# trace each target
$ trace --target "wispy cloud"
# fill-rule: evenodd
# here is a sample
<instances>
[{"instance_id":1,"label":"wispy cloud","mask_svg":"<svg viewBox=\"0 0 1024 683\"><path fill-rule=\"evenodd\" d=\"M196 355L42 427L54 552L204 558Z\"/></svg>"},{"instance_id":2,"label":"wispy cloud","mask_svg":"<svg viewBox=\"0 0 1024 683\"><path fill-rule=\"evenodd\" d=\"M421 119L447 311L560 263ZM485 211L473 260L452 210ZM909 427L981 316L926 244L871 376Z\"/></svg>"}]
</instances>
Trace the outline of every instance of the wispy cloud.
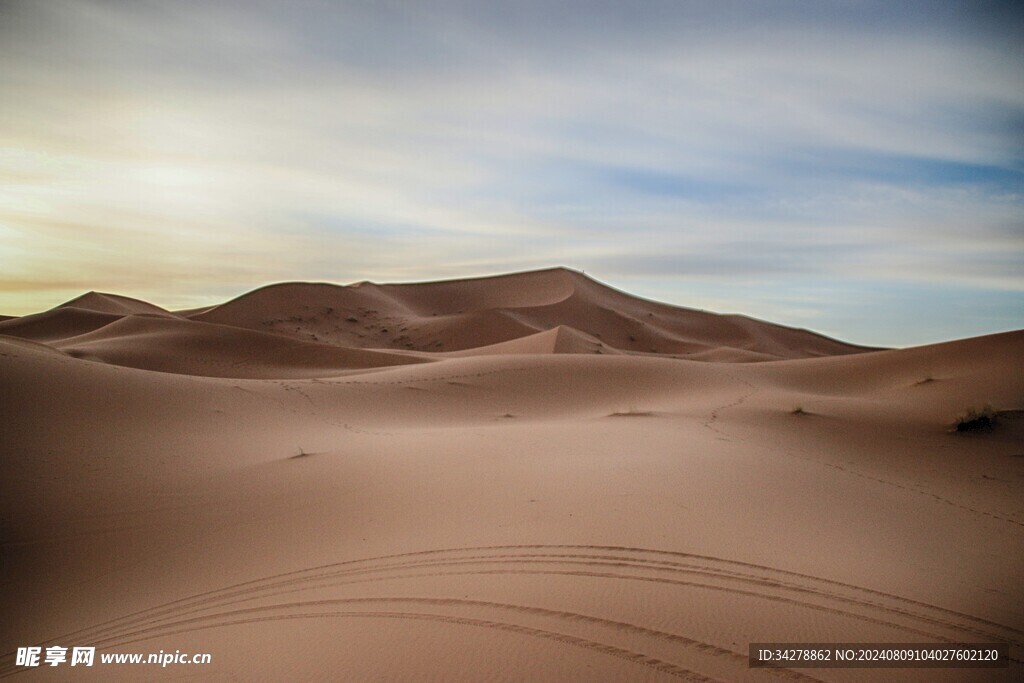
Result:
<instances>
[{"instance_id":1,"label":"wispy cloud","mask_svg":"<svg viewBox=\"0 0 1024 683\"><path fill-rule=\"evenodd\" d=\"M89 289L113 289L168 305L189 304L282 279L377 280L449 277L564 263L634 290L688 304L691 293L752 315L791 314L853 340L892 343L926 341L880 315L855 325L828 307L854 311L857 297L893 311L906 303L883 292L911 292L918 308L929 291L948 299L950 290L997 293L998 309L961 310L965 332L1024 325L1024 55L1019 43L1023 14L1011 3L921 3L437 2L174 3L55 0L47 3L9 2L0 10L0 309L26 313ZM833 302L794 301L820 285L845 292Z\"/></svg>"}]
</instances>

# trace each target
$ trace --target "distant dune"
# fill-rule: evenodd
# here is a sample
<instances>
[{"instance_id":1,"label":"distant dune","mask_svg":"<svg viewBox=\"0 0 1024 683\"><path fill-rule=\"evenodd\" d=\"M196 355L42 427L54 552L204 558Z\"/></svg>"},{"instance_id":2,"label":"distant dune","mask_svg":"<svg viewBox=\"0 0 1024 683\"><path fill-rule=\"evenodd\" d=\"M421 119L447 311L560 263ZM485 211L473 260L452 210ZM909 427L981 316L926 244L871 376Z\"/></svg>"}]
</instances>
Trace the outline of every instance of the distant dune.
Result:
<instances>
[{"instance_id":1,"label":"distant dune","mask_svg":"<svg viewBox=\"0 0 1024 683\"><path fill-rule=\"evenodd\" d=\"M556 269L467 280L398 285L278 283L209 308L175 312L119 295L90 293L42 313L0 320L1 522L5 627L0 635L0 676L19 672L28 680L70 680L69 668L16 666L18 646L96 646L98 652L209 652L212 664L145 668L108 665L73 670L75 680L737 681L1009 681L1024 678L1024 330L901 350L869 349L751 318L679 308L630 296L571 270ZM749 669L746 648L756 642L1009 642L1010 669ZM972 407L994 423L960 434L954 428Z\"/></svg>"},{"instance_id":2,"label":"distant dune","mask_svg":"<svg viewBox=\"0 0 1024 683\"><path fill-rule=\"evenodd\" d=\"M718 362L747 362L850 354L869 350L812 333L735 315L726 316L647 301L618 291L576 272L561 268L477 279L400 285L361 283L345 287L328 284L284 283L261 288L221 305L174 313L139 300L111 294L89 293L46 312L0 322L0 334L44 342L78 357L138 368L222 377L301 377L350 369L414 363L413 357L434 361L453 351L455 355L545 353L660 355ZM304 344L282 341L281 336Z\"/></svg>"}]
</instances>

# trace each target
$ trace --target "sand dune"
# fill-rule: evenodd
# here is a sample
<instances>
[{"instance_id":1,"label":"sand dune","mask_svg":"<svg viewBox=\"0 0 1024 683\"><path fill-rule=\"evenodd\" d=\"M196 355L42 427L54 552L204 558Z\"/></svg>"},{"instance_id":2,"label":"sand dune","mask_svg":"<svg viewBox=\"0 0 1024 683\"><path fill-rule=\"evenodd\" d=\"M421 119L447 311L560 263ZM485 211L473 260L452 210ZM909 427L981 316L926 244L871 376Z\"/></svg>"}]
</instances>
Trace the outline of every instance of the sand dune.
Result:
<instances>
[{"instance_id":1,"label":"sand dune","mask_svg":"<svg viewBox=\"0 0 1024 683\"><path fill-rule=\"evenodd\" d=\"M355 368L368 368L424 362L418 358L391 353L341 347L292 339L265 333L201 322L136 315L130 315L118 319L97 330L54 342L52 346L73 357L104 362L128 367L209 377L265 378L324 377Z\"/></svg>"},{"instance_id":2,"label":"sand dune","mask_svg":"<svg viewBox=\"0 0 1024 683\"><path fill-rule=\"evenodd\" d=\"M48 311L0 321L0 334L43 342L58 341L96 330L123 317L116 314L99 312L76 308L65 308L59 307Z\"/></svg>"},{"instance_id":3,"label":"sand dune","mask_svg":"<svg viewBox=\"0 0 1024 683\"><path fill-rule=\"evenodd\" d=\"M99 329L125 316L140 315L173 319L178 317L157 306L132 298L109 294L90 292L47 311L18 318L0 319L0 334L47 342L63 340Z\"/></svg>"},{"instance_id":4,"label":"sand dune","mask_svg":"<svg viewBox=\"0 0 1024 683\"><path fill-rule=\"evenodd\" d=\"M164 309L144 301L118 295L95 292L89 292L59 306L59 308L75 308L97 312L119 315L144 314L171 317L174 315Z\"/></svg>"},{"instance_id":5,"label":"sand dune","mask_svg":"<svg viewBox=\"0 0 1024 683\"><path fill-rule=\"evenodd\" d=\"M144 669L146 680L191 676L203 680L688 680L953 681L1018 680L1024 659L1024 416L1024 330L901 350L867 350L799 330L637 300L570 271L556 270L466 281L411 285L275 285L209 309L171 314L108 295L0 324L0 445L5 456L0 488L5 627L0 635L0 675L67 681L67 669L15 667L13 650L23 645L95 645L100 652L210 652L212 665ZM1010 670L749 669L745 652L751 641L1010 642ZM988 402L998 414L995 427L964 434L949 431L959 414ZM82 680L140 680L139 667L98 666L73 672Z\"/></svg>"},{"instance_id":6,"label":"sand dune","mask_svg":"<svg viewBox=\"0 0 1024 683\"><path fill-rule=\"evenodd\" d=\"M612 289L577 272L561 268L470 280L396 285L361 283L347 287L319 284L287 283L259 289L225 304L189 315L192 319L365 348L385 348L430 351L464 350L509 341L564 325L601 340L607 348L636 353L699 354L725 347L749 352L733 356L738 359L795 358L851 353L866 350L803 330L796 330L740 316L725 316L642 300Z\"/></svg>"},{"instance_id":7,"label":"sand dune","mask_svg":"<svg viewBox=\"0 0 1024 683\"><path fill-rule=\"evenodd\" d=\"M622 353L614 349L608 347L596 338L571 327L560 325L551 329L504 342L474 347L460 351L441 353L449 357L467 357L475 355L508 354L597 353Z\"/></svg>"}]
</instances>

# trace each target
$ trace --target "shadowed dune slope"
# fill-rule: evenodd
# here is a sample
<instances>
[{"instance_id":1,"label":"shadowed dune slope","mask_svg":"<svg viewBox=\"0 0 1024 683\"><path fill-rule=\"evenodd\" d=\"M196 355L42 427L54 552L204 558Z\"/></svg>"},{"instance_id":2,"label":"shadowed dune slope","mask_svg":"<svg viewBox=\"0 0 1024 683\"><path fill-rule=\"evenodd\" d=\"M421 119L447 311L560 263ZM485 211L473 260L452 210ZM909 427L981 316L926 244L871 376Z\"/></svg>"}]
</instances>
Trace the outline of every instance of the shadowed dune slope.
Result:
<instances>
[{"instance_id":1,"label":"shadowed dune slope","mask_svg":"<svg viewBox=\"0 0 1024 683\"><path fill-rule=\"evenodd\" d=\"M56 342L51 345L73 357L129 367L196 376L242 378L277 378L324 377L354 369L382 367L424 362L420 357L322 344L238 328L186 320L138 315L130 315L118 319L97 330Z\"/></svg>"},{"instance_id":2,"label":"shadowed dune slope","mask_svg":"<svg viewBox=\"0 0 1024 683\"><path fill-rule=\"evenodd\" d=\"M52 342L73 337L96 330L121 318L121 315L71 307L58 307L48 311L0 321L0 334L41 342Z\"/></svg>"},{"instance_id":3,"label":"shadowed dune slope","mask_svg":"<svg viewBox=\"0 0 1024 683\"><path fill-rule=\"evenodd\" d=\"M159 307L137 299L107 293L89 292L46 311L15 318L0 317L0 334L42 342L53 342L70 338L99 329L125 316L132 315L142 315L172 319L178 319L177 315Z\"/></svg>"},{"instance_id":4,"label":"shadowed dune slope","mask_svg":"<svg viewBox=\"0 0 1024 683\"><path fill-rule=\"evenodd\" d=\"M467 357L477 355L523 354L551 354L560 353L571 354L604 353L619 354L617 350L607 347L597 339L571 327L560 325L553 328L508 341L440 354L447 357Z\"/></svg>"}]
</instances>

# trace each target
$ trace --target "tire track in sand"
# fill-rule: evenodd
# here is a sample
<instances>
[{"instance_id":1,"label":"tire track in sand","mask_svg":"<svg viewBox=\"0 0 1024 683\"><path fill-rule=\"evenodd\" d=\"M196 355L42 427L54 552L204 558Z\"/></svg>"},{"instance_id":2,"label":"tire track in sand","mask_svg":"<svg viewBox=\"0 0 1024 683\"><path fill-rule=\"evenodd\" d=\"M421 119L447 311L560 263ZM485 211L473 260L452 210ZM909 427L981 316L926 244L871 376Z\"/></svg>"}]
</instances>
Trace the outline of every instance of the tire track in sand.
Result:
<instances>
[{"instance_id":1,"label":"tire track in sand","mask_svg":"<svg viewBox=\"0 0 1024 683\"><path fill-rule=\"evenodd\" d=\"M834 599L843 603L882 610L898 616L911 618L935 625L1002 640L1016 640L1010 635L990 632L992 628L1019 635L1021 631L1001 624L906 598L845 583L765 566L706 556L653 549L630 548L617 546L524 545L432 550L336 563L258 579L185 598L92 627L130 623L131 618L173 613L176 606L186 606L191 601L202 601L205 605L212 599L223 599L245 594L250 590L263 590L329 577L388 570L413 566L410 562L394 562L367 568L355 566L390 559L434 556L449 553L515 550L540 550L553 549L635 553L684 558L705 563L697 564L603 555L585 555L578 552L561 554L564 559L604 560L656 567L673 567L692 573L732 577L738 580ZM505 558L510 561L531 556L521 554L461 557L465 560L495 558ZM842 595L833 588L871 596L875 599ZM749 570L745 572L715 567L712 563ZM878 598L894 602L905 607L895 607L879 602ZM750 573L751 569L770 575L766 577ZM455 562L461 558L434 562ZM934 614L921 614L922 609ZM832 586L832 591L820 586Z\"/></svg>"},{"instance_id":2,"label":"tire track in sand","mask_svg":"<svg viewBox=\"0 0 1024 683\"><path fill-rule=\"evenodd\" d=\"M421 574L372 578L373 574L391 571L477 564L572 563L595 567L640 569L693 574L740 582L760 589L753 590L659 577L598 572L506 569L441 573L441 575L492 573L523 573L564 575L647 581L704 588L792 604L860 619L892 627L908 629L906 625L874 618L844 610L768 593L762 589L790 591L864 608L875 609L905 618L1003 641L1019 642L1004 634L992 633L991 628L1019 635L1018 629L907 598L832 580L745 562L672 551L613 546L549 545L471 547L422 551L349 561L289 572L242 583L180 599L62 636L64 638L108 634L142 623L198 612L210 607L212 599L223 605L307 590L314 582L343 577L371 576L346 583L360 583L426 576ZM834 588L875 597L871 600L840 594ZM523 550L553 550L576 551L526 555ZM688 559L687 563L649 558L642 555ZM942 637L910 626L910 631L931 637ZM506 552L502 554L462 556L458 553ZM630 553L631 557L604 554L594 556L596 552ZM404 561L367 566L371 563L397 559ZM879 602L878 598L905 606L896 607ZM267 591L290 587L276 594ZM831 591L822 590L820 586L833 586ZM759 576L751 570L770 575ZM510 556L506 551L518 552Z\"/></svg>"},{"instance_id":3,"label":"tire track in sand","mask_svg":"<svg viewBox=\"0 0 1024 683\"><path fill-rule=\"evenodd\" d=\"M956 639L932 630L924 630L924 625L968 633L991 640L1003 640L1005 636L954 621L918 614L905 609L772 579L678 563L642 563L612 556L592 556L563 554L554 556L532 555L497 555L396 563L380 567L356 568L305 576L223 594L195 605L151 614L92 632L91 636L106 636L120 628L205 612L212 608L318 589L425 577L511 574L561 575L640 581L723 592L795 606L897 629L937 640L951 642ZM743 588L697 581L614 572L614 570L637 569L713 579L741 584ZM434 570L443 570L383 576L379 574L407 570ZM844 606L882 613L883 617L852 611ZM554 565L554 568L522 569L528 565ZM501 565L502 569L479 569L479 565ZM465 566L475 568L458 571L446 570ZM582 566L586 570L565 570L566 567ZM799 598L820 599L823 604ZM786 593L796 593L800 598L789 597ZM910 620L904 623L893 618Z\"/></svg>"},{"instance_id":4,"label":"tire track in sand","mask_svg":"<svg viewBox=\"0 0 1024 683\"><path fill-rule=\"evenodd\" d=\"M312 601L230 611L210 616L219 620L212 623L205 623L209 618L203 617L171 622L162 627L140 631L116 645L120 646L155 638L243 624L255 624L283 620L335 618L381 618L434 621L446 624L475 626L540 638L618 658L682 680L697 683L725 683L718 679L712 678L675 664L632 650L564 633L531 627L513 623L459 616L417 612L359 611L296 612L235 618L283 608L294 608L333 604L345 604L345 600L330 601ZM21 668L3 672L0 677L8 677L33 669Z\"/></svg>"}]
</instances>

